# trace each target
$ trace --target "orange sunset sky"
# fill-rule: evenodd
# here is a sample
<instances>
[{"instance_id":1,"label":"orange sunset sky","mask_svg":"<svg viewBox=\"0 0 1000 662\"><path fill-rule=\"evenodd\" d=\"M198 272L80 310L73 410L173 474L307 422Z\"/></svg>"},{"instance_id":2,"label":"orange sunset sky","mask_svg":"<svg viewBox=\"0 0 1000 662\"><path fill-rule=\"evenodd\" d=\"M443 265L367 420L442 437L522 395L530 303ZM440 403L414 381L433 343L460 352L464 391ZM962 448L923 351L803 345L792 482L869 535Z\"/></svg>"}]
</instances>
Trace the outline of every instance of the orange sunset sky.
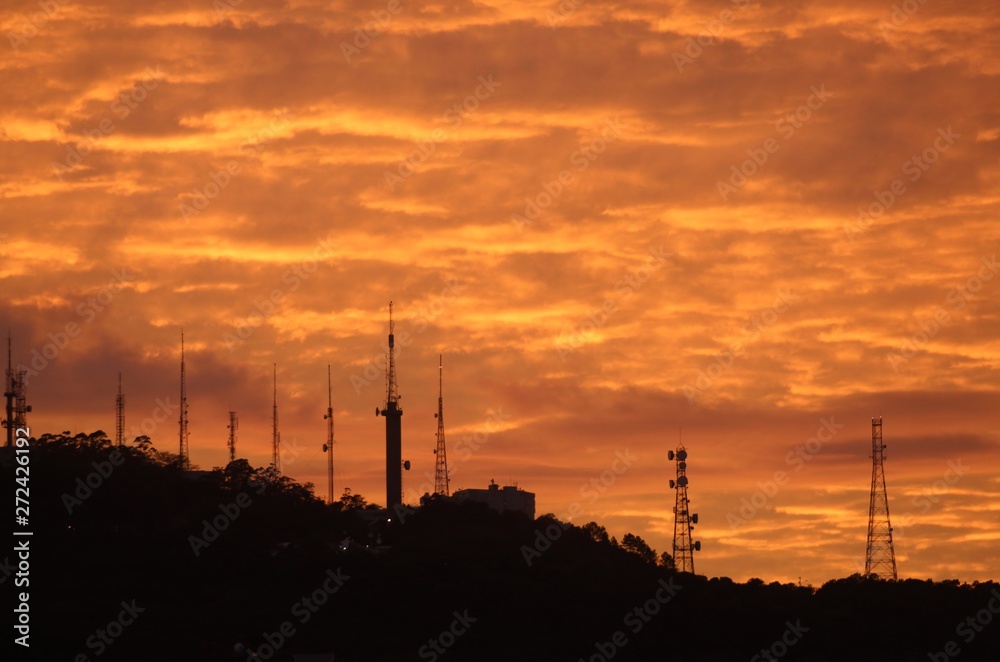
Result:
<instances>
[{"instance_id":1,"label":"orange sunset sky","mask_svg":"<svg viewBox=\"0 0 1000 662\"><path fill-rule=\"evenodd\" d=\"M445 419L453 489L514 481L537 495L537 510L564 518L574 504L618 537L633 531L660 552L671 546L674 467L665 456L681 434L688 449L691 508L700 514L698 573L817 583L863 570L870 478L870 417L884 415L887 478L900 577L977 580L1000 577L1000 284L996 264L1000 178L1000 10L994 0L706 2L515 1L264 1L11 2L0 17L0 321L12 331L15 363L28 367L31 432L113 430L117 374L123 374L129 437L148 432L158 449L176 452L181 327L186 335L191 461L202 468L225 465L228 410L240 416L238 452L257 466L270 462L272 363L276 363L285 472L326 492L324 455L327 363L332 364L337 484L384 504L384 420L373 415L385 397L384 356L390 298L396 319L407 500L432 487L438 355L444 354Z\"/></svg>"}]
</instances>

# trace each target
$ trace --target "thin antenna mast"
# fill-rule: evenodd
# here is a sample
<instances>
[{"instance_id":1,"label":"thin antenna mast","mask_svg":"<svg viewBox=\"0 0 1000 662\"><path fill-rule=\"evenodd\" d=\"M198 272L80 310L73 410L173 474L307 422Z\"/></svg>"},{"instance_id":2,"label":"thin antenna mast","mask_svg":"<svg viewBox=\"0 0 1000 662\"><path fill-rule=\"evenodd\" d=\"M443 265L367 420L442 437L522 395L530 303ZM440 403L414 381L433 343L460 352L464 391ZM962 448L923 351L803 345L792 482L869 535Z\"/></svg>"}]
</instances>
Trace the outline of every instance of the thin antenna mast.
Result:
<instances>
[{"instance_id":1,"label":"thin antenna mast","mask_svg":"<svg viewBox=\"0 0 1000 662\"><path fill-rule=\"evenodd\" d=\"M184 333L182 327L181 334L181 362L180 395L179 436L179 455L182 468L186 469L190 466L189 455L188 411L188 406L186 394L186 379L184 349Z\"/></svg>"},{"instance_id":2,"label":"thin antenna mast","mask_svg":"<svg viewBox=\"0 0 1000 662\"><path fill-rule=\"evenodd\" d=\"M12 363L12 352L11 348L12 342L10 328L8 331L8 364L5 376L5 381L4 396L6 400L6 417L2 423L6 429L6 447L13 447L14 443L15 424L14 419L15 379Z\"/></svg>"},{"instance_id":3,"label":"thin antenna mast","mask_svg":"<svg viewBox=\"0 0 1000 662\"><path fill-rule=\"evenodd\" d=\"M116 444L122 447L125 443L125 398L122 389L122 375L120 371L118 377L119 377L118 394L116 400Z\"/></svg>"},{"instance_id":4,"label":"thin antenna mast","mask_svg":"<svg viewBox=\"0 0 1000 662\"><path fill-rule=\"evenodd\" d=\"M278 410L276 396L277 391L276 386L276 362L273 366L273 381L274 385L273 394L273 414L272 419L273 423L272 436L272 465L276 472L280 473L281 469L280 458L280 434L278 428Z\"/></svg>"},{"instance_id":5,"label":"thin antenna mast","mask_svg":"<svg viewBox=\"0 0 1000 662\"><path fill-rule=\"evenodd\" d=\"M229 461L232 462L236 460L236 440L237 442L236 431L238 428L238 419L235 411L231 410L229 412L230 423L228 427L229 431L228 447L229 453Z\"/></svg>"},{"instance_id":6,"label":"thin antenna mast","mask_svg":"<svg viewBox=\"0 0 1000 662\"><path fill-rule=\"evenodd\" d=\"M450 497L450 487L446 454L445 434L443 420L443 356L439 354L439 391L438 412L434 415L438 420L435 454L435 493Z\"/></svg>"},{"instance_id":7,"label":"thin antenna mast","mask_svg":"<svg viewBox=\"0 0 1000 662\"><path fill-rule=\"evenodd\" d=\"M327 442L323 447L324 452L328 453L327 462L328 486L328 503L333 504L335 499L334 486L334 463L333 459L334 429L332 399L332 375L330 363L328 366L328 406L327 411L323 418L327 420Z\"/></svg>"}]
</instances>

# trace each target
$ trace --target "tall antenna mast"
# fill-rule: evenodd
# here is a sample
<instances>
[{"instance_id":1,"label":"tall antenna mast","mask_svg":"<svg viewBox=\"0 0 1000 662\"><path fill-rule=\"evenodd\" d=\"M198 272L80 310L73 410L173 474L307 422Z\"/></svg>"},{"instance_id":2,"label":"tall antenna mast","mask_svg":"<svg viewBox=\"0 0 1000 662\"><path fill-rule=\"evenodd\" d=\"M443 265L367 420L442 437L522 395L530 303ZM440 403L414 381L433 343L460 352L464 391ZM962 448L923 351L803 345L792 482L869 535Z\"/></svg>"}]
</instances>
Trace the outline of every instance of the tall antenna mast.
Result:
<instances>
[{"instance_id":1,"label":"tall antenna mast","mask_svg":"<svg viewBox=\"0 0 1000 662\"><path fill-rule=\"evenodd\" d=\"M332 399L332 375L330 366L328 363L328 407L324 418L327 422L327 442L323 447L323 451L328 454L327 460L328 488L328 503L333 504L335 499L334 486L334 463L333 459L334 429Z\"/></svg>"},{"instance_id":2,"label":"tall antenna mast","mask_svg":"<svg viewBox=\"0 0 1000 662\"><path fill-rule=\"evenodd\" d=\"M280 473L281 469L280 456L280 434L278 428L278 410L276 396L276 362L273 368L274 381L273 398L273 414L272 419L273 423L272 438L272 465L276 472Z\"/></svg>"},{"instance_id":3,"label":"tall antenna mast","mask_svg":"<svg viewBox=\"0 0 1000 662\"><path fill-rule=\"evenodd\" d=\"M389 307L389 346L387 376L387 403L398 403L398 389L396 381L396 377L394 353L394 323L392 313L393 304L390 300Z\"/></svg>"},{"instance_id":4,"label":"tall antenna mast","mask_svg":"<svg viewBox=\"0 0 1000 662\"><path fill-rule=\"evenodd\" d=\"M15 378L12 364L11 337L11 333L9 328L8 335L8 364L5 375L5 380L4 395L6 402L6 417L2 423L6 429L6 447L13 447L15 428L14 420Z\"/></svg>"},{"instance_id":5,"label":"tall antenna mast","mask_svg":"<svg viewBox=\"0 0 1000 662\"><path fill-rule=\"evenodd\" d=\"M12 365L11 340L10 330L8 336L8 366L6 374L6 385L4 395L6 399L6 418L3 423L7 430L7 438L6 445L12 447L14 443L15 430L22 429L27 429L26 413L31 412L32 408L26 404L26 395L27 373L26 369L15 370Z\"/></svg>"},{"instance_id":6,"label":"tall antenna mast","mask_svg":"<svg viewBox=\"0 0 1000 662\"><path fill-rule=\"evenodd\" d=\"M875 575L881 579L897 581L897 571L892 538L892 527L890 523L889 508L884 473L884 450L886 446L882 440L882 416L877 419L872 418L872 454L873 466L871 487L865 570L865 576Z\"/></svg>"},{"instance_id":7,"label":"tall antenna mast","mask_svg":"<svg viewBox=\"0 0 1000 662\"><path fill-rule=\"evenodd\" d=\"M188 408L186 393L186 379L184 353L184 334L182 328L181 333L181 366L180 389L179 441L179 454L182 468L188 469L190 463L189 458Z\"/></svg>"},{"instance_id":8,"label":"tall antenna mast","mask_svg":"<svg viewBox=\"0 0 1000 662\"><path fill-rule=\"evenodd\" d=\"M125 398L122 391L122 379L121 372L119 372L119 383L118 394L116 400L116 444L122 447L125 443Z\"/></svg>"},{"instance_id":9,"label":"tall antenna mast","mask_svg":"<svg viewBox=\"0 0 1000 662\"><path fill-rule=\"evenodd\" d=\"M683 444L679 442L677 451L668 451L668 460L676 460L676 480L670 480L669 484L671 488L676 490L674 513L675 517L673 547L673 557L675 568L678 572L686 572L694 574L693 551L700 551L701 545L700 541L693 541L693 525L698 523L698 515L690 513L688 493L688 479L686 475L686 466L687 453Z\"/></svg>"},{"instance_id":10,"label":"tall antenna mast","mask_svg":"<svg viewBox=\"0 0 1000 662\"><path fill-rule=\"evenodd\" d=\"M229 453L229 461L232 462L236 460L236 431L238 428L238 419L235 411L231 410L229 412L230 423L228 427L229 431L228 445Z\"/></svg>"},{"instance_id":11,"label":"tall antenna mast","mask_svg":"<svg viewBox=\"0 0 1000 662\"><path fill-rule=\"evenodd\" d=\"M438 421L438 425L436 437L437 442L435 450L435 493L450 497L450 489L446 451L445 434L443 420L443 357L439 354L439 390L438 411L435 415Z\"/></svg>"},{"instance_id":12,"label":"tall antenna mast","mask_svg":"<svg viewBox=\"0 0 1000 662\"><path fill-rule=\"evenodd\" d=\"M399 397L396 381L394 350L394 323L392 315L393 304L390 300L389 307L389 324L387 370L386 380L387 384L387 392L385 406L380 410L376 407L376 415L381 414L386 420L386 487L387 501L386 506L390 511L402 503L402 476L403 464L401 450L401 417L403 412L399 407Z\"/></svg>"}]
</instances>

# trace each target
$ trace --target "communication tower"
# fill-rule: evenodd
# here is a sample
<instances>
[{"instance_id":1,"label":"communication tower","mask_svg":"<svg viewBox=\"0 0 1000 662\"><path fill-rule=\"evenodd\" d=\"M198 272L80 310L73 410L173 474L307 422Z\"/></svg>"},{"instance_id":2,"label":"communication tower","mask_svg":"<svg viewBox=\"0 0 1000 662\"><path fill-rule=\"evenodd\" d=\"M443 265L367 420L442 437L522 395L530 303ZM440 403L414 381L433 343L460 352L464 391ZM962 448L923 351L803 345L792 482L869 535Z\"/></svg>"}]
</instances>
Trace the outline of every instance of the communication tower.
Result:
<instances>
[{"instance_id":1,"label":"communication tower","mask_svg":"<svg viewBox=\"0 0 1000 662\"><path fill-rule=\"evenodd\" d=\"M435 453L435 493L450 497L450 489L446 451L445 434L443 420L443 356L439 355L439 392L438 411L435 415L438 422Z\"/></svg>"},{"instance_id":2,"label":"communication tower","mask_svg":"<svg viewBox=\"0 0 1000 662\"><path fill-rule=\"evenodd\" d=\"M186 393L186 378L184 354L184 334L182 328L181 333L181 362L180 385L180 403L179 426L179 455L182 468L188 469L190 463L189 458L188 408Z\"/></svg>"},{"instance_id":3,"label":"communication tower","mask_svg":"<svg viewBox=\"0 0 1000 662\"><path fill-rule=\"evenodd\" d=\"M394 352L394 323L392 315L393 303L389 302L389 323L387 369L386 379L387 385L387 394L385 404L381 410L376 407L376 416L381 415L386 419L386 471L387 509L392 510L402 503L402 472L404 465L401 454L401 417L403 412L399 405L400 396L397 389Z\"/></svg>"},{"instance_id":4,"label":"communication tower","mask_svg":"<svg viewBox=\"0 0 1000 662\"><path fill-rule=\"evenodd\" d=\"M897 580L897 571L892 536L893 529L890 523L889 507L884 472L884 450L887 446L883 444L882 431L882 420L881 415L878 419L872 418L872 456L873 464L870 499L870 505L865 568L865 575L887 580Z\"/></svg>"},{"instance_id":5,"label":"communication tower","mask_svg":"<svg viewBox=\"0 0 1000 662\"><path fill-rule=\"evenodd\" d=\"M232 462L236 460L236 445L237 437L236 432L238 428L238 419L235 411L229 410L229 416L230 422L228 427L229 433L228 443L229 457L229 461Z\"/></svg>"},{"instance_id":6,"label":"communication tower","mask_svg":"<svg viewBox=\"0 0 1000 662\"><path fill-rule=\"evenodd\" d=\"M6 445L13 448L16 429L27 429L26 414L32 411L32 407L26 404L27 369L14 370L12 363L11 336L9 332L8 337L8 366L6 372L6 381L4 393L6 401L6 419L2 422L7 431Z\"/></svg>"},{"instance_id":7,"label":"communication tower","mask_svg":"<svg viewBox=\"0 0 1000 662\"><path fill-rule=\"evenodd\" d=\"M119 383L118 394L116 400L116 444L122 447L125 443L125 400L122 389L122 377L119 371Z\"/></svg>"},{"instance_id":8,"label":"communication tower","mask_svg":"<svg viewBox=\"0 0 1000 662\"><path fill-rule=\"evenodd\" d=\"M278 410L276 396L276 363L273 366L273 389L272 440L272 461L271 465L279 474L281 470L280 453L280 435L278 427Z\"/></svg>"},{"instance_id":9,"label":"communication tower","mask_svg":"<svg viewBox=\"0 0 1000 662\"><path fill-rule=\"evenodd\" d=\"M668 460L676 461L676 479L669 482L670 487L675 490L673 553L675 567L678 572L694 573L694 551L700 551L701 547L700 541L693 541L692 527L698 523L698 515L690 513L688 493L688 479L686 475L687 463L687 452L682 443L676 451L668 450Z\"/></svg>"},{"instance_id":10,"label":"communication tower","mask_svg":"<svg viewBox=\"0 0 1000 662\"><path fill-rule=\"evenodd\" d=\"M323 446L323 451L327 453L328 503L332 504L335 500L334 487L334 462L333 458L334 430L332 399L332 375L330 366L328 363L328 407L324 418L327 422L327 441Z\"/></svg>"}]
</instances>

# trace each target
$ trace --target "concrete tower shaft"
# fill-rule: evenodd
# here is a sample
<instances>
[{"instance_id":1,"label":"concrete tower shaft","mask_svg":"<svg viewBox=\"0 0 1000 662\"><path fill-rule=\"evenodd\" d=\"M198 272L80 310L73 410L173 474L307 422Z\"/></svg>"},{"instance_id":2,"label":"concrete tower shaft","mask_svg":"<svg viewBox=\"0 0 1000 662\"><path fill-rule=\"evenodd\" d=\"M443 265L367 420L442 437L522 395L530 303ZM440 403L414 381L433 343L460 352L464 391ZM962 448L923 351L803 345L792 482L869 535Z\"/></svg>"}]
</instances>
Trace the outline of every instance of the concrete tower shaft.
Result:
<instances>
[{"instance_id":1,"label":"concrete tower shaft","mask_svg":"<svg viewBox=\"0 0 1000 662\"><path fill-rule=\"evenodd\" d=\"M392 314L393 304L390 300L387 369L387 393L385 405L381 410L376 409L376 415L382 414L386 421L386 507L390 510L394 510L395 506L402 504L402 464L401 441L401 417L403 412L399 405L399 397L396 381L394 350L394 323Z\"/></svg>"}]
</instances>

